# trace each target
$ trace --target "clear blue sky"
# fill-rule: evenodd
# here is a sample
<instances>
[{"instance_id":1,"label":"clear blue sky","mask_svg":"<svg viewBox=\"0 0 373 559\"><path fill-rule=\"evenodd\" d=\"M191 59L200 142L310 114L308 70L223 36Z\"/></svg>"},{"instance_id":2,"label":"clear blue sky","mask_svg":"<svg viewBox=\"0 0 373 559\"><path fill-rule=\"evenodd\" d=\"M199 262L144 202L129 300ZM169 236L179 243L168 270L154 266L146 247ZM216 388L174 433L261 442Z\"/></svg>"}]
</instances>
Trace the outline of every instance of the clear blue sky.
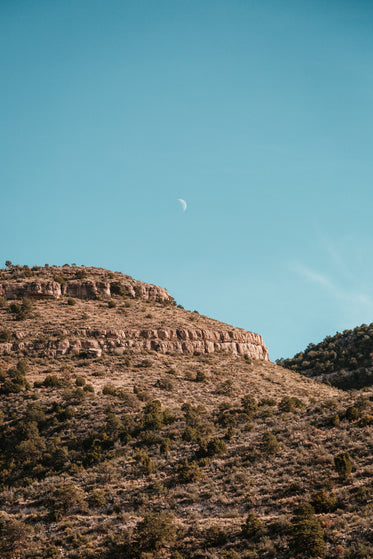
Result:
<instances>
[{"instance_id":1,"label":"clear blue sky","mask_svg":"<svg viewBox=\"0 0 373 559\"><path fill-rule=\"evenodd\" d=\"M0 252L1 266L8 258L14 263L33 265L74 263L99 266L128 273L137 279L162 285L186 308L262 334L270 350L270 358L287 357L330 334L373 320L373 222L373 2L364 0L133 0L4 1L0 3L0 179L1 191ZM184 212L178 198L186 199L188 206Z\"/></svg>"}]
</instances>

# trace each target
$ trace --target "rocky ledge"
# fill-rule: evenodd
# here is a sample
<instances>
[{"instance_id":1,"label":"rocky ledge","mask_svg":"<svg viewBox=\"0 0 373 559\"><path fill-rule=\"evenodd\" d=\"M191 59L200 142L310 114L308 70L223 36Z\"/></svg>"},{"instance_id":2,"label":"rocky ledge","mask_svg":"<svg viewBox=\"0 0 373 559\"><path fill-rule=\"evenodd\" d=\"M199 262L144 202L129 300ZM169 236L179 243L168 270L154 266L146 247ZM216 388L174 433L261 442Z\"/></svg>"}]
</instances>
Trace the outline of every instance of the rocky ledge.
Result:
<instances>
[{"instance_id":1,"label":"rocky ledge","mask_svg":"<svg viewBox=\"0 0 373 559\"><path fill-rule=\"evenodd\" d=\"M62 296L66 296L84 299L92 299L109 298L115 295L127 296L133 298L142 298L148 300L173 303L173 299L165 289L154 285L141 282L118 281L70 280L63 283L52 280L31 280L27 281L6 281L0 282L0 295L10 300L15 299L27 298L50 299L58 299Z\"/></svg>"},{"instance_id":2,"label":"rocky ledge","mask_svg":"<svg viewBox=\"0 0 373 559\"><path fill-rule=\"evenodd\" d=\"M227 352L242 355L247 355L251 358L269 361L268 351L261 336L255 333L240 330L220 331L197 329L176 328L172 329L124 330L104 330L84 329L78 330L72 334L64 333L58 338L52 338L48 340L40 339L28 341L22 339L12 342L0 344L0 353L6 353L15 351L37 352L41 356L78 355L97 358L101 357L103 352L120 354L129 349L146 349L164 353L177 353L200 354L220 352Z\"/></svg>"}]
</instances>

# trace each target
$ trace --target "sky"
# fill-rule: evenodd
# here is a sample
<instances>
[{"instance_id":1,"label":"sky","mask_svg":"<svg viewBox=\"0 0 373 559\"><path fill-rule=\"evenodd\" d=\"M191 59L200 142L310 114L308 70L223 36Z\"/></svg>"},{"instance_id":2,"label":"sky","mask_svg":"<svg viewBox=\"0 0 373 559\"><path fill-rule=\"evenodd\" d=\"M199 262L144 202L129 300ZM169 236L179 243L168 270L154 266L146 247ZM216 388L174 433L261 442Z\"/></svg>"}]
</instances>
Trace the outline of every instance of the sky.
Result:
<instances>
[{"instance_id":1,"label":"sky","mask_svg":"<svg viewBox=\"0 0 373 559\"><path fill-rule=\"evenodd\" d=\"M72 264L104 267L167 288L181 306L262 335L272 358L288 357L331 334L373 321L373 160L373 2L361 0L68 0L59 3L46 0L6 0L0 3L0 267L7 261L30 265ZM179 199L187 201L185 212Z\"/></svg>"}]
</instances>

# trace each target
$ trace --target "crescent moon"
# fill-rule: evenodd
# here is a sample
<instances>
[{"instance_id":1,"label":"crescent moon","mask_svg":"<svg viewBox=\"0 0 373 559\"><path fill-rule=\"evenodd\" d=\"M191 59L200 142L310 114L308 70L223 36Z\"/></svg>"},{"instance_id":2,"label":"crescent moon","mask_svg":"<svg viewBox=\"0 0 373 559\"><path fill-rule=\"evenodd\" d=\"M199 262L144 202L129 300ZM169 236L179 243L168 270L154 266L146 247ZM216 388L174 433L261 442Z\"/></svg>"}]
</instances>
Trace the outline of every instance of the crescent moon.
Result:
<instances>
[{"instance_id":1,"label":"crescent moon","mask_svg":"<svg viewBox=\"0 0 373 559\"><path fill-rule=\"evenodd\" d=\"M184 212L187 208L187 202L186 204L185 200L181 199L178 199L178 200L181 204Z\"/></svg>"}]
</instances>

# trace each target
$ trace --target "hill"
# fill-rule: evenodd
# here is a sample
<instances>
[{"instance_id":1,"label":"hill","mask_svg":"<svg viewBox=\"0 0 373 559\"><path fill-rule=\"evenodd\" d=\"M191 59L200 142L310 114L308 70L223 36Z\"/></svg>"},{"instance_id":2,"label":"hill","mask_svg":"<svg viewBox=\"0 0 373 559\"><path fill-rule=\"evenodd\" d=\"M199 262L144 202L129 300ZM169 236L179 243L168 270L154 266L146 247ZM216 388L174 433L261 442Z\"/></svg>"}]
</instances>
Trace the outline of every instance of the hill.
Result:
<instances>
[{"instance_id":1,"label":"hill","mask_svg":"<svg viewBox=\"0 0 373 559\"><path fill-rule=\"evenodd\" d=\"M262 337L178 307L166 290L106 270L71 266L30 268L10 265L0 272L0 421L1 460L0 465L0 551L3 558L55 558L70 557L90 559L212 558L371 557L373 546L371 527L373 486L372 481L372 391L347 393L271 363Z\"/></svg>"},{"instance_id":2,"label":"hill","mask_svg":"<svg viewBox=\"0 0 373 559\"><path fill-rule=\"evenodd\" d=\"M373 323L369 325L363 324L351 330L346 330L342 333L337 333L333 336L327 336L320 344L309 344L305 350L297 354L292 358L280 360L276 363L310 377L317 377L339 388L346 389L360 389L364 387L373 385Z\"/></svg>"}]
</instances>

